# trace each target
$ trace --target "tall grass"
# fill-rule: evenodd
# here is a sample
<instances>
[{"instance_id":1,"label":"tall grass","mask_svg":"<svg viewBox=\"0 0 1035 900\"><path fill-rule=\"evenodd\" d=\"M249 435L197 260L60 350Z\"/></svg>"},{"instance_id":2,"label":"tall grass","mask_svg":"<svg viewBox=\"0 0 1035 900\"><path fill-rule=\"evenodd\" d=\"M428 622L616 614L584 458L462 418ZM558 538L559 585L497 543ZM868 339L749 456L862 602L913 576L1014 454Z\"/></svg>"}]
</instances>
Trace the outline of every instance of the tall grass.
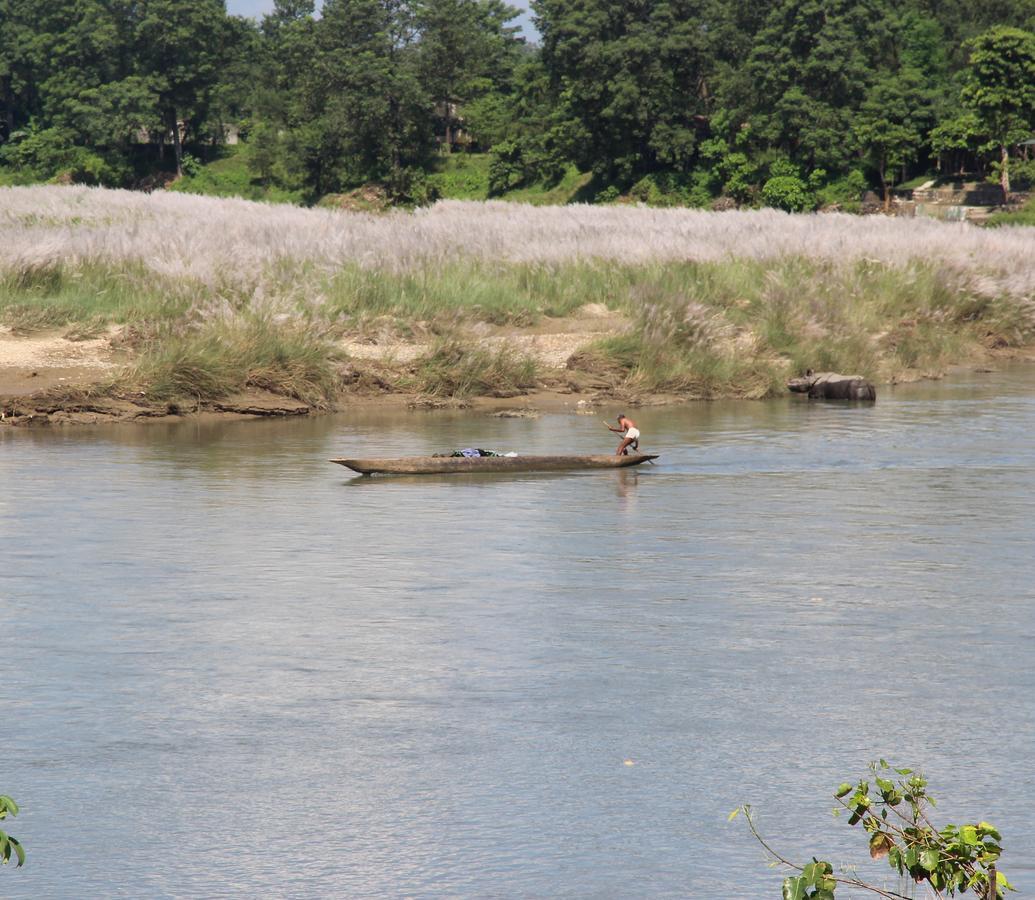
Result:
<instances>
[{"instance_id":1,"label":"tall grass","mask_svg":"<svg viewBox=\"0 0 1035 900\"><path fill-rule=\"evenodd\" d=\"M618 307L626 300L633 273L599 264L576 263L562 266L529 264L497 265L476 261L450 263L437 268L408 273L374 272L355 265L344 267L324 281L314 282L311 303L323 318L354 323L384 315L399 316L411 320L431 322L437 319L479 321L499 325L529 326L544 316L559 317L570 315L589 301Z\"/></svg>"},{"instance_id":2,"label":"tall grass","mask_svg":"<svg viewBox=\"0 0 1035 900\"><path fill-rule=\"evenodd\" d=\"M1018 229L981 229L962 223L840 215L791 215L772 210L713 213L697 210L599 206L533 207L516 203L447 201L412 213L400 211L377 216L163 192L146 195L84 187L33 186L0 189L0 272L37 262L64 260L75 266L93 263L141 264L158 275L187 276L212 285L221 282L241 288L277 287L285 260L295 266L309 264L330 273L350 264L381 272L432 272L456 261L556 265L597 260L611 265L802 258L842 265L869 259L897 268L918 260L955 267L993 279L999 292L1025 296L1035 290L1035 267L1029 233Z\"/></svg>"},{"instance_id":3,"label":"tall grass","mask_svg":"<svg viewBox=\"0 0 1035 900\"><path fill-rule=\"evenodd\" d=\"M264 389L280 395L293 397L316 407L326 406L336 397L339 385L332 363L334 352L326 343L298 326L277 326L265 318L250 318L218 321L191 328L167 325L158 329L150 336L137 364L121 376L119 387L140 389L149 400L164 401L195 399L200 402L215 400L252 388Z\"/></svg>"},{"instance_id":4,"label":"tall grass","mask_svg":"<svg viewBox=\"0 0 1035 900\"><path fill-rule=\"evenodd\" d=\"M758 399L774 394L782 385L782 367L766 361L723 352L703 346L692 347L646 339L641 331L602 340L568 364L574 368L583 369L595 374L612 376L612 389L635 398L640 393L670 393L694 399L715 399L727 397Z\"/></svg>"},{"instance_id":5,"label":"tall grass","mask_svg":"<svg viewBox=\"0 0 1035 900\"><path fill-rule=\"evenodd\" d=\"M120 267L110 264L82 263L74 259L51 258L24 261L22 265L0 270L0 321L20 331L33 331L72 324L107 323L170 320L184 315L200 296L210 292L188 280L175 281L158 277L137 262Z\"/></svg>"},{"instance_id":6,"label":"tall grass","mask_svg":"<svg viewBox=\"0 0 1035 900\"><path fill-rule=\"evenodd\" d=\"M1035 303L1026 298L989 296L982 281L920 261L898 269L867 260L842 265L793 257L776 263L742 260L641 269L624 308L638 323L633 333L602 342L581 360L583 367L596 372L620 371L631 386L703 396L761 396L780 389L785 372L810 368L862 374L877 379L895 378L907 369L936 370L991 346L1016 346L1035 340Z\"/></svg>"},{"instance_id":7,"label":"tall grass","mask_svg":"<svg viewBox=\"0 0 1035 900\"><path fill-rule=\"evenodd\" d=\"M982 229L962 223L836 215L790 215L771 210L717 213L694 210L445 202L423 210L372 215L167 193L143 195L91 187L0 188L0 322L26 329L105 322L149 322L157 337L144 347L137 375L159 393L207 396L264 381L301 397L329 396L332 346L319 335L382 328L387 317L397 332L446 335L409 377L411 387L442 395L526 389L537 377L524 358L461 345L449 336L470 321L525 327L545 317L570 315L586 303L605 304L633 321L632 331L599 345L581 361L633 386L705 396L761 394L772 390L787 371L812 367L890 378L904 368L936 369L990 346L1014 346L1035 340L1035 254L1026 228Z\"/></svg>"},{"instance_id":8,"label":"tall grass","mask_svg":"<svg viewBox=\"0 0 1035 900\"><path fill-rule=\"evenodd\" d=\"M473 395L487 395L500 397L515 396L538 385L538 365L535 359L506 347L491 349L471 345L456 337L448 337L437 342L428 353L416 361L407 385L420 393L434 397L463 398Z\"/></svg>"}]
</instances>

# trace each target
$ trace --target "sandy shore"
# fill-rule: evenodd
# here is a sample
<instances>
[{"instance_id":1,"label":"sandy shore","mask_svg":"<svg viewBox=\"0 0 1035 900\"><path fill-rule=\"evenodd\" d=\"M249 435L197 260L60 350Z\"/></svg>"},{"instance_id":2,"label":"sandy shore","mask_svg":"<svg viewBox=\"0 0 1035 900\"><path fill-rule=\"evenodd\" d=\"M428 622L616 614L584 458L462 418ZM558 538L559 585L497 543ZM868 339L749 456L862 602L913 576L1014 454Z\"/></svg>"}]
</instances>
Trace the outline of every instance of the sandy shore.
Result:
<instances>
[{"instance_id":1,"label":"sandy shore","mask_svg":"<svg viewBox=\"0 0 1035 900\"><path fill-rule=\"evenodd\" d=\"M0 424L25 426L170 421L192 416L232 418L311 415L321 411L295 399L258 390L199 405L152 403L142 394L105 395L91 389L116 376L133 358L118 348L120 333L117 327L89 340L72 340L61 332L19 336L0 326ZM373 404L420 408L469 407L511 415L534 415L536 411L592 412L595 399L613 393L613 386L606 380L567 370L568 360L582 348L628 329L629 321L601 305L590 305L573 318L544 320L529 328L474 326L471 338L490 350L506 346L535 357L542 369L541 390L505 397L478 397L462 400L424 397L398 389L394 384L409 365L431 348L431 341L365 338L347 338L339 344L350 362L342 373L346 386L337 408ZM657 397L652 402L678 399Z\"/></svg>"},{"instance_id":2,"label":"sandy shore","mask_svg":"<svg viewBox=\"0 0 1035 900\"><path fill-rule=\"evenodd\" d=\"M256 390L200 404L152 402L145 394L97 391L134 360L120 345L120 330L113 327L100 336L75 341L62 332L18 336L0 325L0 426L53 426L125 422L172 422L188 418L225 419L304 416L368 405L417 408L468 408L505 416L534 416L543 411L594 415L602 405L618 400L629 406L657 405L685 401L686 397L666 394L630 395L613 379L567 368L574 354L603 338L621 333L630 327L629 321L601 306L582 310L578 316L566 319L547 319L530 328L476 326L471 338L494 350L505 345L536 358L543 372L537 390L510 396L472 397L461 400L417 395L398 387L409 365L431 347L429 342L350 338L340 343L349 360L342 369L343 392L334 408L319 409L293 398ZM984 360L969 360L965 367L983 369L1005 360L1035 361L1035 347L989 350ZM945 372L908 372L899 382L939 377Z\"/></svg>"}]
</instances>

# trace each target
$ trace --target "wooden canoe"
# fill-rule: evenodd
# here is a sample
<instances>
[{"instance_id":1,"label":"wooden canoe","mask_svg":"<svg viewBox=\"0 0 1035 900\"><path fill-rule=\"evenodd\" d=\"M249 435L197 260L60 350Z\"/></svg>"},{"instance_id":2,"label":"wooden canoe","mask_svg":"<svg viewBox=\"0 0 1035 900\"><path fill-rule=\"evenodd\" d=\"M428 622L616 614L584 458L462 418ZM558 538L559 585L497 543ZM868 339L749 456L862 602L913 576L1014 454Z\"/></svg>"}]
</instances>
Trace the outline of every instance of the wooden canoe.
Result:
<instances>
[{"instance_id":1,"label":"wooden canoe","mask_svg":"<svg viewBox=\"0 0 1035 900\"><path fill-rule=\"evenodd\" d=\"M428 457L351 459L339 458L330 460L362 474L462 474L544 472L589 469L608 469L632 467L657 458L657 455L641 454L631 454L626 456L604 455L562 456L535 455L508 457Z\"/></svg>"}]
</instances>

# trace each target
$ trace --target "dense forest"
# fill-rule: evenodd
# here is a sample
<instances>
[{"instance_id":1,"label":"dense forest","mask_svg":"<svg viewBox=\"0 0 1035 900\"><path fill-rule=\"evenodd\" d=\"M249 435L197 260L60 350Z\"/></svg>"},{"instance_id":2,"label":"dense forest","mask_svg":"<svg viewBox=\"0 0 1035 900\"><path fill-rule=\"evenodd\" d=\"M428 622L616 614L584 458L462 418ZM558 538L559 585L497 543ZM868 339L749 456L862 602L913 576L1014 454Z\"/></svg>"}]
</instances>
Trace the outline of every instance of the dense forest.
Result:
<instances>
[{"instance_id":1,"label":"dense forest","mask_svg":"<svg viewBox=\"0 0 1035 900\"><path fill-rule=\"evenodd\" d=\"M530 46L513 23L518 12L500 0L326 0L318 16L312 0L279 0L261 22L228 15L223 0L0 0L0 167L23 178L147 187L197 166L239 135L253 179L309 199L376 182L396 201L422 203L432 198L427 174L445 152L489 153L489 191L498 195L527 184L556 181L573 166L591 175L583 199L604 201L625 195L654 204L771 205L794 210L853 201L867 187L885 191L917 174L964 172L999 180L1004 191L1029 185L1035 175L1030 143L1035 121L1035 0L946 0L534 0L533 9L542 43Z\"/></svg>"}]
</instances>

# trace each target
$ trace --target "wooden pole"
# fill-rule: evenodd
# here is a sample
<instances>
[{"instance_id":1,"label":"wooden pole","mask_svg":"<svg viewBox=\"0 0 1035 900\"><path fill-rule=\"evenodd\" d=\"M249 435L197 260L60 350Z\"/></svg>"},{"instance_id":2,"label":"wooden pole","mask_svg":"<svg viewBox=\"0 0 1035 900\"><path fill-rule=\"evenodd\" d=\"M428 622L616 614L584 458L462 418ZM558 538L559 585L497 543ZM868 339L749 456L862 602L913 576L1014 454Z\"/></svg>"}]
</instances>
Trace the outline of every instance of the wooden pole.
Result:
<instances>
[{"instance_id":1,"label":"wooden pole","mask_svg":"<svg viewBox=\"0 0 1035 900\"><path fill-rule=\"evenodd\" d=\"M997 900L998 895L997 886L997 876L995 864L993 863L988 870L988 876L989 880L987 896L987 900Z\"/></svg>"}]
</instances>

